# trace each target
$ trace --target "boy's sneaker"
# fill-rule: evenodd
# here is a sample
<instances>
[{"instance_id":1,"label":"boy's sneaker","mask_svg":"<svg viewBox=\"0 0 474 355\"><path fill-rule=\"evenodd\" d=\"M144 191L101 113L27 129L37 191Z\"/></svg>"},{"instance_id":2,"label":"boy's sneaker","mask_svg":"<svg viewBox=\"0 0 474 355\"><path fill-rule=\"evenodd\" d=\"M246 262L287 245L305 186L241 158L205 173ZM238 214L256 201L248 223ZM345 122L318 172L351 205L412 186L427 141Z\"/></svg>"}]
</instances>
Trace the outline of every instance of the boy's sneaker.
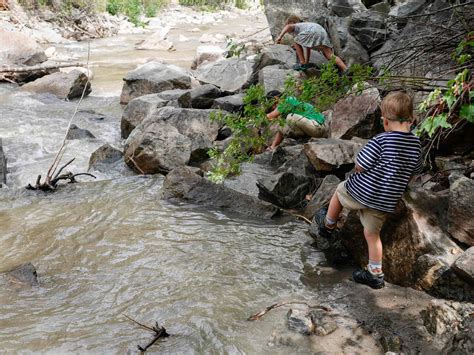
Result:
<instances>
[{"instance_id":1,"label":"boy's sneaker","mask_svg":"<svg viewBox=\"0 0 474 355\"><path fill-rule=\"evenodd\" d=\"M333 230L326 227L326 221L327 209L328 208L324 207L318 210L315 215L314 218L315 223L318 225L319 229L319 235L324 238L328 239L331 238Z\"/></svg>"},{"instance_id":2,"label":"boy's sneaker","mask_svg":"<svg viewBox=\"0 0 474 355\"><path fill-rule=\"evenodd\" d=\"M382 274L376 276L369 272L369 271L365 269L361 269L353 272L352 277L355 282L367 285L374 289L379 289L384 287L385 285L384 279L384 275Z\"/></svg>"},{"instance_id":3,"label":"boy's sneaker","mask_svg":"<svg viewBox=\"0 0 474 355\"><path fill-rule=\"evenodd\" d=\"M308 65L306 64L295 64L293 67L294 70L299 71L304 71L308 69Z\"/></svg>"}]
</instances>

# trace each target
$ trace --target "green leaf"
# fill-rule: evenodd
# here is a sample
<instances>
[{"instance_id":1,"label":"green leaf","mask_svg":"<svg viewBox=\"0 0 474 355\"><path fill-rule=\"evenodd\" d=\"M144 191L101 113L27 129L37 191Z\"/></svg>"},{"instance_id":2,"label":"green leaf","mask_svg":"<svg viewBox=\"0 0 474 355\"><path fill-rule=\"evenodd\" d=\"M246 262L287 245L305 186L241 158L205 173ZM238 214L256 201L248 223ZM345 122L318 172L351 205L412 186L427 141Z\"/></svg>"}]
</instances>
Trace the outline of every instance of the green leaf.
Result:
<instances>
[{"instance_id":1,"label":"green leaf","mask_svg":"<svg viewBox=\"0 0 474 355\"><path fill-rule=\"evenodd\" d=\"M447 104L449 109L451 109L451 108L456 101L457 99L452 93L448 93L450 94L447 94L443 97Z\"/></svg>"},{"instance_id":2,"label":"green leaf","mask_svg":"<svg viewBox=\"0 0 474 355\"><path fill-rule=\"evenodd\" d=\"M461 106L460 113L460 117L467 120L469 122L474 122L474 105L472 104L465 104Z\"/></svg>"}]
</instances>

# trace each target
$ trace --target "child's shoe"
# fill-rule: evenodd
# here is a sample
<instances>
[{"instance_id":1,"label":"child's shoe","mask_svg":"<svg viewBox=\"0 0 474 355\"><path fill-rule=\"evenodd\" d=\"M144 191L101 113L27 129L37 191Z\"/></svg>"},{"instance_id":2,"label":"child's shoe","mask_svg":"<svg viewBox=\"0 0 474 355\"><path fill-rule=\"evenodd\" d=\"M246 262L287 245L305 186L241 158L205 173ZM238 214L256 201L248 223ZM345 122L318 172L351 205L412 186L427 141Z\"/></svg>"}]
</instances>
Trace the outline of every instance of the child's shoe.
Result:
<instances>
[{"instance_id":1,"label":"child's shoe","mask_svg":"<svg viewBox=\"0 0 474 355\"><path fill-rule=\"evenodd\" d=\"M319 229L319 235L324 238L328 239L331 238L334 228L332 229L326 227L326 221L327 209L328 208L324 207L318 210L315 215L314 218L315 223L318 225Z\"/></svg>"},{"instance_id":2,"label":"child's shoe","mask_svg":"<svg viewBox=\"0 0 474 355\"><path fill-rule=\"evenodd\" d=\"M298 64L300 63L293 65L293 69L297 71L304 71L308 69L308 65L306 64Z\"/></svg>"},{"instance_id":3,"label":"child's shoe","mask_svg":"<svg viewBox=\"0 0 474 355\"><path fill-rule=\"evenodd\" d=\"M353 272L352 277L355 282L367 285L374 289L380 289L384 287L385 285L384 279L384 275L383 274L377 275L375 275L371 273L366 269L361 269Z\"/></svg>"}]
</instances>

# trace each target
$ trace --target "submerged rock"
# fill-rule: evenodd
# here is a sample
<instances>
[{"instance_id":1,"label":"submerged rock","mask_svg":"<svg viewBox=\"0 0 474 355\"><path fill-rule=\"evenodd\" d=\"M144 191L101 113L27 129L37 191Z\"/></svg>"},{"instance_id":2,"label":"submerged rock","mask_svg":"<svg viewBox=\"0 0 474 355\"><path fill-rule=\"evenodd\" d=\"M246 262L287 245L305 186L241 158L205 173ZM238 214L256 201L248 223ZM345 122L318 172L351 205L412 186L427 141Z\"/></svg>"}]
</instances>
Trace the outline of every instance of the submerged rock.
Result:
<instances>
[{"instance_id":1,"label":"submerged rock","mask_svg":"<svg viewBox=\"0 0 474 355\"><path fill-rule=\"evenodd\" d=\"M91 139L96 137L89 131L90 130L80 128L76 125L72 124L67 134L66 139L70 140L83 139Z\"/></svg>"},{"instance_id":2,"label":"submerged rock","mask_svg":"<svg viewBox=\"0 0 474 355\"><path fill-rule=\"evenodd\" d=\"M15 268L6 272L6 276L11 283L16 284L31 286L39 286L37 272L35 267L31 263L27 263L18 266Z\"/></svg>"},{"instance_id":3,"label":"submerged rock","mask_svg":"<svg viewBox=\"0 0 474 355\"><path fill-rule=\"evenodd\" d=\"M134 98L145 95L155 93L159 93L166 90L179 89L189 89L191 86L191 77L186 71L174 65L164 64L156 61L147 63L128 73L124 79L124 83L120 99L121 104L125 104Z\"/></svg>"},{"instance_id":4,"label":"submerged rock","mask_svg":"<svg viewBox=\"0 0 474 355\"><path fill-rule=\"evenodd\" d=\"M156 94L151 94L138 97L130 101L126 107L123 113L121 120L121 138L127 138L136 126L140 124L145 118L154 113L158 109L167 105L168 101L163 99Z\"/></svg>"},{"instance_id":5,"label":"submerged rock","mask_svg":"<svg viewBox=\"0 0 474 355\"><path fill-rule=\"evenodd\" d=\"M215 184L196 174L192 168L188 167L180 167L171 171L165 178L161 192L161 199L179 199L229 212L234 212L239 214L258 218L269 219L279 214L279 209L271 204L261 201L257 198L246 195L221 185Z\"/></svg>"},{"instance_id":6,"label":"submerged rock","mask_svg":"<svg viewBox=\"0 0 474 355\"><path fill-rule=\"evenodd\" d=\"M61 99L66 99L68 100L81 97L83 92L86 97L91 91L91 85L87 76L83 73L77 70L74 70L68 73L58 72L44 76L32 82L26 84L21 87L24 90L37 93L49 93L54 95Z\"/></svg>"}]
</instances>

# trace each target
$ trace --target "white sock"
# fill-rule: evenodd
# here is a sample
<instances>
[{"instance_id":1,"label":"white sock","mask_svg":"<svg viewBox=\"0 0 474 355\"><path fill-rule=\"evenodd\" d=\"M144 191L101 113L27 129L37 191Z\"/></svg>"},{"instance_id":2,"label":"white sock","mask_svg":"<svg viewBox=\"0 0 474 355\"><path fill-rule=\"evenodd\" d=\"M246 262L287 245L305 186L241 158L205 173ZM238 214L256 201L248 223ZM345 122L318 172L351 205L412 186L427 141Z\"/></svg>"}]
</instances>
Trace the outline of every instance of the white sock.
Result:
<instances>
[{"instance_id":1,"label":"white sock","mask_svg":"<svg viewBox=\"0 0 474 355\"><path fill-rule=\"evenodd\" d=\"M382 275L382 261L379 262L375 261L369 260L369 263L367 267L368 271L375 276L379 276Z\"/></svg>"}]
</instances>

